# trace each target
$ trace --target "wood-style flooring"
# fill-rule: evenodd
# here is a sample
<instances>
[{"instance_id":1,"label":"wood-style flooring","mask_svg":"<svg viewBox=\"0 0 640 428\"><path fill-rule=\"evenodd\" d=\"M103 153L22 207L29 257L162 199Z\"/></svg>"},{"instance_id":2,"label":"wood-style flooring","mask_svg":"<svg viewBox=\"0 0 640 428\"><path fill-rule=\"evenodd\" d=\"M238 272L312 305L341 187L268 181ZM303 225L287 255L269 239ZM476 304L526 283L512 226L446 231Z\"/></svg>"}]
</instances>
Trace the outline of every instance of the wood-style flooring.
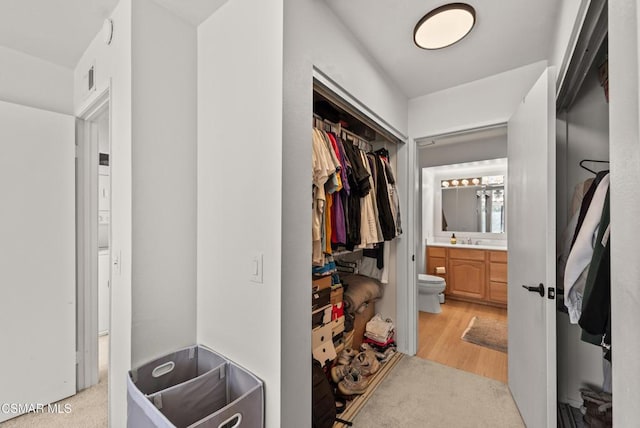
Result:
<instances>
[{"instance_id":1,"label":"wood-style flooring","mask_svg":"<svg viewBox=\"0 0 640 428\"><path fill-rule=\"evenodd\" d=\"M418 349L417 356L449 366L507 383L507 354L461 340L461 337L473 316L506 320L508 310L489 306L447 299L446 303L441 305L442 313L438 314L419 312L418 329Z\"/></svg>"}]
</instances>

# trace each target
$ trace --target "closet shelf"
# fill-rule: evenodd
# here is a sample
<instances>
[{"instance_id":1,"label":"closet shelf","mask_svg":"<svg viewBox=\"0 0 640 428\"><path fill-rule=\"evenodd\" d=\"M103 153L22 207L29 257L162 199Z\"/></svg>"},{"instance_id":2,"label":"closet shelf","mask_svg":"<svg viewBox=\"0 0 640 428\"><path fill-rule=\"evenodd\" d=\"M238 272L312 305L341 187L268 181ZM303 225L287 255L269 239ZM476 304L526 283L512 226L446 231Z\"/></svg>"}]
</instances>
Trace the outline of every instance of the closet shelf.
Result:
<instances>
[{"instance_id":1,"label":"closet shelf","mask_svg":"<svg viewBox=\"0 0 640 428\"><path fill-rule=\"evenodd\" d=\"M336 251L331 254L334 257L350 254L364 250L361 248L355 248L352 250L346 250Z\"/></svg>"}]
</instances>

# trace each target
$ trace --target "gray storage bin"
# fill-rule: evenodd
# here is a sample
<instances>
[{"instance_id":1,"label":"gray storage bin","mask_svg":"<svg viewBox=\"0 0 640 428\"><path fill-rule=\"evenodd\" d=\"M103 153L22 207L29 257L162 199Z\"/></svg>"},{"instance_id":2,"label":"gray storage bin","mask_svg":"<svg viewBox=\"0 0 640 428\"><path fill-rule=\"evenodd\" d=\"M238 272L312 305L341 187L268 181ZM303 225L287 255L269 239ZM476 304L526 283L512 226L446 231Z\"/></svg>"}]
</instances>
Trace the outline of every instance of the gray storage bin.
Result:
<instances>
[{"instance_id":1,"label":"gray storage bin","mask_svg":"<svg viewBox=\"0 0 640 428\"><path fill-rule=\"evenodd\" d=\"M223 364L214 365L215 359L207 359L209 365L215 367L203 373L199 372L195 377L174 376L174 381L167 383L167 388L157 390L158 382L147 382L142 380L143 369L164 359L159 359L131 372L127 382L128 398L128 427L135 428L160 427L164 428L183 427L214 428L262 428L264 424L264 403L262 382L248 371L204 348L199 347L199 353L204 349L203 355L209 356L208 352L220 358ZM146 391L154 391L145 393L139 386L147 387ZM134 372L137 373L138 379L134 384ZM178 382L174 382L180 378L185 380ZM144 373L153 372L148 370Z\"/></svg>"},{"instance_id":2,"label":"gray storage bin","mask_svg":"<svg viewBox=\"0 0 640 428\"><path fill-rule=\"evenodd\" d=\"M226 363L226 359L220 355L202 346L191 346L164 356L149 362L131 371L131 376L134 384L143 394L148 395L190 380L195 378Z\"/></svg>"}]
</instances>

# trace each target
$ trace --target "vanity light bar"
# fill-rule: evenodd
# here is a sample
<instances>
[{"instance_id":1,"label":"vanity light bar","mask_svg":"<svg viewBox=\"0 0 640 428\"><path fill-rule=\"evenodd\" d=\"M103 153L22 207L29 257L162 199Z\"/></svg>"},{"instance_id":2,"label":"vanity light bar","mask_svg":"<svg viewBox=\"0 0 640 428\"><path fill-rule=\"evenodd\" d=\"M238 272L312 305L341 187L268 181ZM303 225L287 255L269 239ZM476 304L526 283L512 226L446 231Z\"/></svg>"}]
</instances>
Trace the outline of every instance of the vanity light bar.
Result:
<instances>
[{"instance_id":1,"label":"vanity light bar","mask_svg":"<svg viewBox=\"0 0 640 428\"><path fill-rule=\"evenodd\" d=\"M477 185L481 182L480 178L474 177L476 178L465 178L461 179L445 180L441 182L441 186L445 188L452 186L454 187L459 186L468 186L471 182L473 185Z\"/></svg>"}]
</instances>

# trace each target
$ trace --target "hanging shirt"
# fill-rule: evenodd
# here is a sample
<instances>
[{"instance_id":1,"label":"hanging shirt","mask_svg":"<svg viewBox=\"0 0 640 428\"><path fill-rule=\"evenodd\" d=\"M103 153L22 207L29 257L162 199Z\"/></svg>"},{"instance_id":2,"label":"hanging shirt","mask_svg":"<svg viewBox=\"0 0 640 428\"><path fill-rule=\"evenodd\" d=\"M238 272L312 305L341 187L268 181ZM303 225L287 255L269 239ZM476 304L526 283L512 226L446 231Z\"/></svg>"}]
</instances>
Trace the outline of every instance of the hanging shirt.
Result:
<instances>
[{"instance_id":1,"label":"hanging shirt","mask_svg":"<svg viewBox=\"0 0 640 428\"><path fill-rule=\"evenodd\" d=\"M594 194L570 253L566 263L564 282L565 306L567 307L571 323L576 324L580 318L582 305L582 299L586 278L583 272L588 269L593 253L594 240L597 234L606 197L609 187L609 173L600 182Z\"/></svg>"}]
</instances>

